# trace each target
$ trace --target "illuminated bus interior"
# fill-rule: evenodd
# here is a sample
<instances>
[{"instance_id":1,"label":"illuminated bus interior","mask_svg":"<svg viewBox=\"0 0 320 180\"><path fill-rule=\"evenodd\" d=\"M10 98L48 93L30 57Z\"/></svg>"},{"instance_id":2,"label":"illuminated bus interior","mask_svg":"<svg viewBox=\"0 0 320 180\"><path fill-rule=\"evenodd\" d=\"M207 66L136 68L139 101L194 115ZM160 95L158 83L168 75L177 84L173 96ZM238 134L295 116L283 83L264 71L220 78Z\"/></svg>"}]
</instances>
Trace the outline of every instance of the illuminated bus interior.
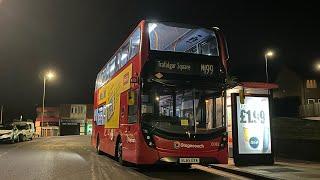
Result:
<instances>
[{"instance_id":1,"label":"illuminated bus interior","mask_svg":"<svg viewBox=\"0 0 320 180\"><path fill-rule=\"evenodd\" d=\"M214 32L207 29L201 28L196 28L192 27L190 28L177 26L176 24L162 23L148 23L148 29L150 44L150 49L160 51L182 52L187 53L199 54L211 56L218 56L218 49L217 40Z\"/></svg>"}]
</instances>

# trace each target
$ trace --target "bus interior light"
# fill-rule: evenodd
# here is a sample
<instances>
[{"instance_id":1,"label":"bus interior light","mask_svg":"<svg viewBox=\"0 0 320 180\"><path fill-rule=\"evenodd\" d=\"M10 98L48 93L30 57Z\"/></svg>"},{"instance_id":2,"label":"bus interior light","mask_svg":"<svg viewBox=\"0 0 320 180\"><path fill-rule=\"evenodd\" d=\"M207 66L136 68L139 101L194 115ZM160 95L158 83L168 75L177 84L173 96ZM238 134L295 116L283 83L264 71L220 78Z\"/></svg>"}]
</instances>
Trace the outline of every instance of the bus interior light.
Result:
<instances>
[{"instance_id":1,"label":"bus interior light","mask_svg":"<svg viewBox=\"0 0 320 180\"><path fill-rule=\"evenodd\" d=\"M115 64L113 63L110 68L111 73L115 68Z\"/></svg>"},{"instance_id":2,"label":"bus interior light","mask_svg":"<svg viewBox=\"0 0 320 180\"><path fill-rule=\"evenodd\" d=\"M127 53L123 53L121 57L121 60L123 60L129 55Z\"/></svg>"},{"instance_id":3,"label":"bus interior light","mask_svg":"<svg viewBox=\"0 0 320 180\"><path fill-rule=\"evenodd\" d=\"M154 23L150 23L152 24L149 24L148 30L150 34L157 26L158 25Z\"/></svg>"},{"instance_id":4,"label":"bus interior light","mask_svg":"<svg viewBox=\"0 0 320 180\"><path fill-rule=\"evenodd\" d=\"M138 39L131 42L133 43L131 44L138 45L140 44L140 39Z\"/></svg>"}]
</instances>

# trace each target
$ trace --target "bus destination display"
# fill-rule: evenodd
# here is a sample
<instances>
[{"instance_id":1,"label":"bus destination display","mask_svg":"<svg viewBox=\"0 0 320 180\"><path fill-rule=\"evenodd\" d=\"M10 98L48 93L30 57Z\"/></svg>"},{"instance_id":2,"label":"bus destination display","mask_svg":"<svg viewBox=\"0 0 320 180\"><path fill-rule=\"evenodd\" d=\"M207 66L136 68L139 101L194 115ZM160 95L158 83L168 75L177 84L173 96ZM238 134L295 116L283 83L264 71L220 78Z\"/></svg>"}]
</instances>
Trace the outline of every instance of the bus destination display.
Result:
<instances>
[{"instance_id":1,"label":"bus destination display","mask_svg":"<svg viewBox=\"0 0 320 180\"><path fill-rule=\"evenodd\" d=\"M216 68L215 67L213 64L204 63L188 62L165 61L159 60L158 60L156 64L156 70L162 72L167 73L186 74L194 75L209 76L213 76Z\"/></svg>"}]
</instances>

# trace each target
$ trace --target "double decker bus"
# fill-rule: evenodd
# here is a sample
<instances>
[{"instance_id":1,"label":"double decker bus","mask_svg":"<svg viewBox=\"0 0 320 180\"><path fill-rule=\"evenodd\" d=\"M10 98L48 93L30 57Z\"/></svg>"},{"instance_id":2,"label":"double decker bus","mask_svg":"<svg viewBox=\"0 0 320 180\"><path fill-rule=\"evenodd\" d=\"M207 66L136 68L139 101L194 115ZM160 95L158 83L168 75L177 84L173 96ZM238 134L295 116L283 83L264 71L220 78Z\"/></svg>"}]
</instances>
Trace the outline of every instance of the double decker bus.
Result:
<instances>
[{"instance_id":1,"label":"double decker bus","mask_svg":"<svg viewBox=\"0 0 320 180\"><path fill-rule=\"evenodd\" d=\"M115 157L122 164L129 162L136 164L174 163L179 164L202 163L227 163L228 158L226 122L224 116L225 110L225 100L224 96L228 54L225 41L221 31L217 28L208 29L195 26L164 22L155 22L142 20L118 50L107 62L97 76L94 98L94 117L92 139L92 144L100 155L103 152Z\"/></svg>"}]
</instances>

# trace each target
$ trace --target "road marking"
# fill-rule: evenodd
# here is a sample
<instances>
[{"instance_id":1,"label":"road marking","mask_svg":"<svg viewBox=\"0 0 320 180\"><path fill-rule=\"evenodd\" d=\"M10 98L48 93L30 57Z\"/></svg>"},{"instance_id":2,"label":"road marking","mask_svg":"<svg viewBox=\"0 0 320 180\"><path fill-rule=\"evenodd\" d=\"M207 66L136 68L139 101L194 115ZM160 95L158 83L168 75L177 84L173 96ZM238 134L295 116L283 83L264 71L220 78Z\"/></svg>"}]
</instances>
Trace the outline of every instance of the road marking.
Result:
<instances>
[{"instance_id":1,"label":"road marking","mask_svg":"<svg viewBox=\"0 0 320 180\"><path fill-rule=\"evenodd\" d=\"M196 164L194 164L190 166L192 167L192 168L204 171L210 173L225 177L232 178L232 179L245 180L249 180L250 178L245 177L234 174L219 170Z\"/></svg>"},{"instance_id":2,"label":"road marking","mask_svg":"<svg viewBox=\"0 0 320 180\"><path fill-rule=\"evenodd\" d=\"M0 157L6 155L8 152L7 151L1 154L0 153Z\"/></svg>"}]
</instances>

